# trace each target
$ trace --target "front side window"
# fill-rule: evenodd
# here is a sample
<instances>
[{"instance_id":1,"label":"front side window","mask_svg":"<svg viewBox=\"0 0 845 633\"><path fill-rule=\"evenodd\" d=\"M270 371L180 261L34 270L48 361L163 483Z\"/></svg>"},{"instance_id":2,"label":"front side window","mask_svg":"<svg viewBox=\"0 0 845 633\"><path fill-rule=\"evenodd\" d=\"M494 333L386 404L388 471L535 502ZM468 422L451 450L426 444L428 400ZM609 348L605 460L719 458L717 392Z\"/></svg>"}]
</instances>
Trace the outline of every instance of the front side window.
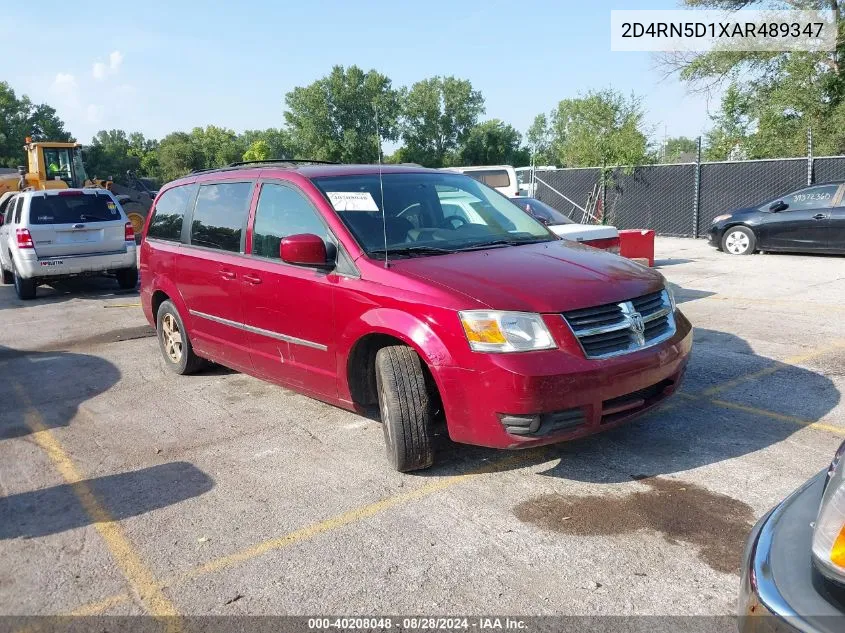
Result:
<instances>
[{"instance_id":1,"label":"front side window","mask_svg":"<svg viewBox=\"0 0 845 633\"><path fill-rule=\"evenodd\" d=\"M823 185L806 188L785 196L782 200L789 205L786 211L790 211L819 208L830 207L839 185Z\"/></svg>"},{"instance_id":2,"label":"front side window","mask_svg":"<svg viewBox=\"0 0 845 633\"><path fill-rule=\"evenodd\" d=\"M271 183L264 183L261 189L253 227L252 254L280 260L280 246L282 238L292 235L303 234L313 234L325 238L327 234L327 229L319 217L317 211L301 193L287 186Z\"/></svg>"},{"instance_id":3,"label":"front side window","mask_svg":"<svg viewBox=\"0 0 845 633\"><path fill-rule=\"evenodd\" d=\"M180 241L184 217L189 203L193 200L196 190L196 185L186 185L171 188L162 194L156 205L147 233L148 237L171 241Z\"/></svg>"},{"instance_id":4,"label":"front side window","mask_svg":"<svg viewBox=\"0 0 845 633\"><path fill-rule=\"evenodd\" d=\"M540 223L498 193L466 175L443 172L384 174L380 184L379 174L370 174L313 178L313 182L324 193L342 221L368 254L384 254L386 236L388 252L405 255L430 254L496 246L514 245L558 239ZM384 202L382 211L382 184Z\"/></svg>"},{"instance_id":5,"label":"front side window","mask_svg":"<svg viewBox=\"0 0 845 633\"><path fill-rule=\"evenodd\" d=\"M192 219L190 244L233 252L240 252L241 238L248 213L249 204L253 183L249 182L230 182L225 183L202 185L199 190Z\"/></svg>"},{"instance_id":6,"label":"front side window","mask_svg":"<svg viewBox=\"0 0 845 633\"><path fill-rule=\"evenodd\" d=\"M8 224L12 221L15 205L15 197L9 197L0 204L0 213L4 215L4 224Z\"/></svg>"}]
</instances>

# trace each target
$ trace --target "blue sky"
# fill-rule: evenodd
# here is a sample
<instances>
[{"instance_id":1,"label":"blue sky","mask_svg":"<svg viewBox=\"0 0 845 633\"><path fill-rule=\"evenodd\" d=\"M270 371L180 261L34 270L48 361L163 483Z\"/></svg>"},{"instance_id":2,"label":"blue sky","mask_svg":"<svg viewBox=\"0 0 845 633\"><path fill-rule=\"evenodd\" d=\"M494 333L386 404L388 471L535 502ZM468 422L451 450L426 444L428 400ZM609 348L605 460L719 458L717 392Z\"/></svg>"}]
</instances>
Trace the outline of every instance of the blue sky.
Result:
<instances>
[{"instance_id":1,"label":"blue sky","mask_svg":"<svg viewBox=\"0 0 845 633\"><path fill-rule=\"evenodd\" d=\"M559 100L593 89L609 87L642 95L653 137L702 134L709 125L708 111L716 111L719 103L691 93L675 79L663 79L650 53L611 53L609 31L611 8L678 8L678 0L649 0L641 3L601 0L572 2L430 0L424 3L389 2L382 0L286 2L267 0L212 3L152 1L141 3L98 3L75 2L73 11L40 12L36 19L24 3L10 3L4 10L6 23L32 26L5 30L3 41L7 61L1 76L19 93L55 106L73 134L86 144L98 129L120 128L159 138L170 132L210 124L241 130L282 126L284 93L326 74L335 63L378 69L400 86L434 75L453 75L470 80L486 99L486 118L501 118L524 132L536 114L550 111Z\"/></svg>"}]
</instances>

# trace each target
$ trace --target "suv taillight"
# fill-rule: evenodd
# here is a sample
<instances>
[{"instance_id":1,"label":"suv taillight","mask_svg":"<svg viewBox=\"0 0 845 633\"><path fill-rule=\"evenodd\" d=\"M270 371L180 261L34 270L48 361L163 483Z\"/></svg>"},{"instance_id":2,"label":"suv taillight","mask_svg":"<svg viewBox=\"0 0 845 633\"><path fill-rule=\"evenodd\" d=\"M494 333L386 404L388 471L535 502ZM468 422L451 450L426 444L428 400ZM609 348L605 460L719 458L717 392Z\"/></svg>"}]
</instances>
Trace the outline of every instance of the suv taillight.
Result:
<instances>
[{"instance_id":1,"label":"suv taillight","mask_svg":"<svg viewBox=\"0 0 845 633\"><path fill-rule=\"evenodd\" d=\"M29 230L25 228L17 228L16 233L17 247L23 249L29 249L34 248L34 244Z\"/></svg>"},{"instance_id":2,"label":"suv taillight","mask_svg":"<svg viewBox=\"0 0 845 633\"><path fill-rule=\"evenodd\" d=\"M134 230L131 222L125 222L125 241L133 241L134 243L135 237Z\"/></svg>"}]
</instances>

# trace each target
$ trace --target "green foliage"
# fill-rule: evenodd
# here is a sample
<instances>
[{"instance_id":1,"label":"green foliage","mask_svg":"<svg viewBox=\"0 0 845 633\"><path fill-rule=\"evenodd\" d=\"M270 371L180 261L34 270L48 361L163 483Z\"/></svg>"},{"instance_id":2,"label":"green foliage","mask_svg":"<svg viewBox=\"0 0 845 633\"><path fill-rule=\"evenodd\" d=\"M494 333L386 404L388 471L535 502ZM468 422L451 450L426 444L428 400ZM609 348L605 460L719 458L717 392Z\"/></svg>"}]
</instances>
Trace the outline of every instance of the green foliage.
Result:
<instances>
[{"instance_id":1,"label":"green foliage","mask_svg":"<svg viewBox=\"0 0 845 633\"><path fill-rule=\"evenodd\" d=\"M141 165L141 156L138 151L133 151L128 135L122 130L102 130L97 133L93 139L91 144L85 148L84 157L87 172L90 177L105 179L114 179L120 182L127 171L138 171ZM139 141L143 144L143 140Z\"/></svg>"},{"instance_id":2,"label":"green foliage","mask_svg":"<svg viewBox=\"0 0 845 633\"><path fill-rule=\"evenodd\" d=\"M508 164L515 166L523 166L530 163L530 155L527 149L520 147L521 141L521 134L514 128L498 119L494 119L477 125L470 129L466 139L458 154L460 165L485 165Z\"/></svg>"},{"instance_id":3,"label":"green foliage","mask_svg":"<svg viewBox=\"0 0 845 633\"><path fill-rule=\"evenodd\" d=\"M335 66L330 74L305 87L296 87L284 97L287 107L284 115L288 128L302 153L301 157L350 163L372 163L378 159L378 135L383 139L394 141L398 138L397 126L400 109L400 91L393 89L390 79L374 70L366 72L354 65L345 70L343 66ZM378 118L378 133L375 126Z\"/></svg>"},{"instance_id":4,"label":"green foliage","mask_svg":"<svg viewBox=\"0 0 845 633\"><path fill-rule=\"evenodd\" d=\"M23 148L27 135L35 140L72 141L70 133L65 130L63 121L57 116L55 109L45 104L35 104L25 95L18 98L8 83L0 81L0 167L15 167L26 164L26 156Z\"/></svg>"},{"instance_id":5,"label":"green foliage","mask_svg":"<svg viewBox=\"0 0 845 633\"><path fill-rule=\"evenodd\" d=\"M288 130L277 128L270 128L266 130L248 130L244 132L242 136L244 145L248 148L247 151L257 142L261 140L263 149L266 146L266 154L258 158L248 158L245 153L242 160L259 160L289 158L297 158L298 151L291 134Z\"/></svg>"},{"instance_id":6,"label":"green foliage","mask_svg":"<svg viewBox=\"0 0 845 633\"><path fill-rule=\"evenodd\" d=\"M634 96L627 97L611 89L592 91L581 97L562 100L546 120L544 114L537 117L529 132L529 143L537 147L539 158L535 158L535 163L541 164L547 160L551 163L571 167L611 165L635 165L652 162L653 158L649 151L641 99Z\"/></svg>"},{"instance_id":7,"label":"green foliage","mask_svg":"<svg viewBox=\"0 0 845 633\"><path fill-rule=\"evenodd\" d=\"M241 158L245 161L256 161L267 160L273 158L270 147L267 141L263 139L259 139L252 142Z\"/></svg>"},{"instance_id":8,"label":"green foliage","mask_svg":"<svg viewBox=\"0 0 845 633\"><path fill-rule=\"evenodd\" d=\"M685 162L694 161L697 154L698 143L696 139L681 136L667 138L659 161L666 163Z\"/></svg>"},{"instance_id":9,"label":"green foliage","mask_svg":"<svg viewBox=\"0 0 845 633\"><path fill-rule=\"evenodd\" d=\"M530 152L534 154L534 165L550 165L556 163L556 159L552 145L553 138L551 132L547 115L543 113L537 115L529 128L527 132L526 137Z\"/></svg>"},{"instance_id":10,"label":"green foliage","mask_svg":"<svg viewBox=\"0 0 845 633\"><path fill-rule=\"evenodd\" d=\"M845 153L845 69L840 65L845 49L845 15L838 9L839 31L835 52L761 52L715 51L689 56L675 56L667 59L667 65L694 88L705 89L726 86L720 109L713 117L713 127L707 135L707 158L713 160L745 158L767 158L807 155L807 127L813 130L815 155ZM739 5L750 8L767 8L772 4L765 0L686 0L686 4L706 8L734 8ZM803 0L796 8L815 10L837 9L837 3L829 0Z\"/></svg>"},{"instance_id":11,"label":"green foliage","mask_svg":"<svg viewBox=\"0 0 845 633\"><path fill-rule=\"evenodd\" d=\"M194 142L192 135L182 132L175 132L168 135L160 142L158 154L159 170L159 175L162 182L166 182L183 176L195 170L204 168L204 157L200 149Z\"/></svg>"},{"instance_id":12,"label":"green foliage","mask_svg":"<svg viewBox=\"0 0 845 633\"><path fill-rule=\"evenodd\" d=\"M207 169L226 166L234 162L242 160L242 156L246 150L246 146L243 141L233 130L210 125L205 128L196 127L190 132L191 141L201 156L201 169Z\"/></svg>"},{"instance_id":13,"label":"green foliage","mask_svg":"<svg viewBox=\"0 0 845 633\"><path fill-rule=\"evenodd\" d=\"M473 90L470 82L449 76L425 79L414 84L403 98L401 135L404 142L403 155L405 162L413 162L432 167L441 167L453 161L452 156L467 140L480 115L485 111L483 97L479 91Z\"/></svg>"}]
</instances>

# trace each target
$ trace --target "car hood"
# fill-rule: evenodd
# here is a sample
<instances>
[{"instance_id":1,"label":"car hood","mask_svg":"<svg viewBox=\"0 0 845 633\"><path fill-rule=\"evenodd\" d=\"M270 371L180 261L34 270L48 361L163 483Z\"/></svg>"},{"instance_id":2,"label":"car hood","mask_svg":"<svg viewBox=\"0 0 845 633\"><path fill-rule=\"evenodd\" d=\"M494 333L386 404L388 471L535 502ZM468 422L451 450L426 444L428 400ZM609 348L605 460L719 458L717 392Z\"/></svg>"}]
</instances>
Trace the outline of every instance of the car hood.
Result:
<instances>
[{"instance_id":1,"label":"car hood","mask_svg":"<svg viewBox=\"0 0 845 633\"><path fill-rule=\"evenodd\" d=\"M665 285L661 274L624 258L566 240L558 240L538 244L497 248L395 261L390 267L394 272L435 283L475 301L475 307L486 307L492 309L552 313L621 301L659 290Z\"/></svg>"}]
</instances>

